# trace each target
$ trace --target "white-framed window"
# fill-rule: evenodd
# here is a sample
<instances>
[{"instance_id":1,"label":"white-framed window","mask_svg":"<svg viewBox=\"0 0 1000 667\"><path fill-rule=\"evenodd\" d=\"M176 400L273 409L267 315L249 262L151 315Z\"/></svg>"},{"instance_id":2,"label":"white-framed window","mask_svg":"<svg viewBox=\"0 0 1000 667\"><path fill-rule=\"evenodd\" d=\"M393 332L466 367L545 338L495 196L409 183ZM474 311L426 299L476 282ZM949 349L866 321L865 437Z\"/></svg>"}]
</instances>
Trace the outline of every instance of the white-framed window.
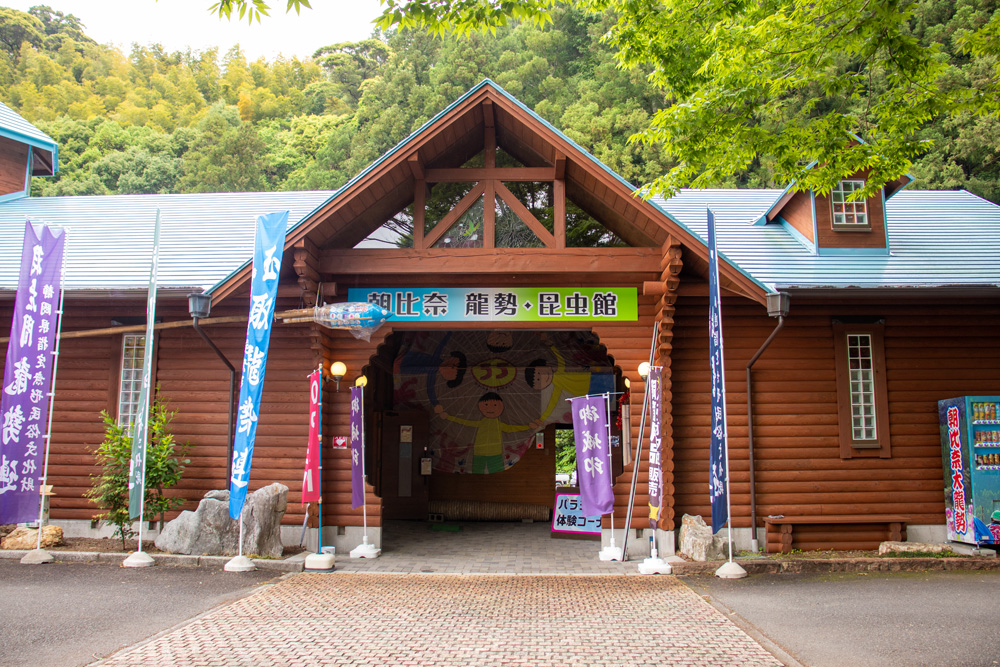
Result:
<instances>
[{"instance_id":1,"label":"white-framed window","mask_svg":"<svg viewBox=\"0 0 1000 667\"><path fill-rule=\"evenodd\" d=\"M834 188L831 195L833 214L833 225L848 227L868 227L869 223L867 215L866 203L864 199L853 201L847 199L855 192L864 188L864 180L842 180Z\"/></svg>"},{"instance_id":2,"label":"white-framed window","mask_svg":"<svg viewBox=\"0 0 1000 667\"><path fill-rule=\"evenodd\" d=\"M891 457L888 391L884 334L885 324L883 320L848 322L835 318L833 323L839 434L841 457L846 459L861 456Z\"/></svg>"},{"instance_id":3,"label":"white-framed window","mask_svg":"<svg viewBox=\"0 0 1000 667\"><path fill-rule=\"evenodd\" d=\"M850 391L851 419L852 437L854 441L877 441L876 422L874 363L872 335L866 333L847 334L847 345Z\"/></svg>"},{"instance_id":4,"label":"white-framed window","mask_svg":"<svg viewBox=\"0 0 1000 667\"><path fill-rule=\"evenodd\" d=\"M145 334L124 334L122 352L120 381L119 386L118 417L119 424L132 424L138 411L139 396L141 388L145 346Z\"/></svg>"}]
</instances>

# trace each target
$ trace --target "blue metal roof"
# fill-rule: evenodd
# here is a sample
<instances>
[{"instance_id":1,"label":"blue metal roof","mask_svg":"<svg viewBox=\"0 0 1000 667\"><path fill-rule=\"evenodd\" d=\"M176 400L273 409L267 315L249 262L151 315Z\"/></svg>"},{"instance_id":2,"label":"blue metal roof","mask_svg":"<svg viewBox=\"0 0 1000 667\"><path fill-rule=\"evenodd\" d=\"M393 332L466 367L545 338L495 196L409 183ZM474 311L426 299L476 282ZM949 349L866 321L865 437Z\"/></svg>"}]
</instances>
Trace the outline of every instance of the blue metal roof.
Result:
<instances>
[{"instance_id":1,"label":"blue metal roof","mask_svg":"<svg viewBox=\"0 0 1000 667\"><path fill-rule=\"evenodd\" d=\"M781 189L764 190L684 190L673 198L657 202L702 238L706 237L706 207L711 206L716 215L720 253L771 289L945 287L1000 287L1000 207L965 191L900 191L886 203L887 223L889 227L890 251L888 255L815 255L780 224L753 225L781 194Z\"/></svg>"},{"instance_id":2,"label":"blue metal roof","mask_svg":"<svg viewBox=\"0 0 1000 667\"><path fill-rule=\"evenodd\" d=\"M0 101L0 136L8 138L44 150L51 154L51 173L58 172L58 145L54 140Z\"/></svg>"},{"instance_id":3,"label":"blue metal roof","mask_svg":"<svg viewBox=\"0 0 1000 667\"><path fill-rule=\"evenodd\" d=\"M1000 286L1000 207L964 191L902 191L886 203L891 245L890 255L815 255L780 224L753 225L781 194L782 190L685 190L669 200L655 202L699 238L706 238L706 206L711 206L716 213L720 253L770 290L839 287L879 288L892 287ZM0 203L0 289L15 289L25 219L67 228L67 288L71 290L146 290L155 211L161 209L162 233L159 281L161 289L191 290L217 285L245 264L252 255L254 220L257 214L289 210L289 229L304 221L335 194L327 191L25 198Z\"/></svg>"},{"instance_id":4,"label":"blue metal roof","mask_svg":"<svg viewBox=\"0 0 1000 667\"><path fill-rule=\"evenodd\" d=\"M287 192L41 197L22 198L0 203L0 289L16 290L25 220L66 228L66 289L71 290L147 290L149 277L153 230L157 209L161 210L161 242L158 284L161 289L199 290L217 283L252 257L256 215L289 210L289 226L299 223L330 198L331 191L308 192Z\"/></svg>"}]
</instances>

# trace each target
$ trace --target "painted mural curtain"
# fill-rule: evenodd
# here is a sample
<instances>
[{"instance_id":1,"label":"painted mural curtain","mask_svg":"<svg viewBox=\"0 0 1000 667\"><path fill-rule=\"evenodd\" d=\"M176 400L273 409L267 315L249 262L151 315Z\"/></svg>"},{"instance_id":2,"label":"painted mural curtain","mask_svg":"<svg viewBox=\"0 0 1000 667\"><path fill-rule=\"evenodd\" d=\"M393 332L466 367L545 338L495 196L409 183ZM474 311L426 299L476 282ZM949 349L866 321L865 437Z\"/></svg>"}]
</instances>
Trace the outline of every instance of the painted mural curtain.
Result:
<instances>
[{"instance_id":1,"label":"painted mural curtain","mask_svg":"<svg viewBox=\"0 0 1000 667\"><path fill-rule=\"evenodd\" d=\"M396 410L415 409L426 411L430 417L430 446L434 469L441 472L487 474L500 472L515 465L534 440L535 433L552 423L572 424L569 397L613 391L613 369L596 336L588 332L497 331L416 332L405 334L394 364L394 401Z\"/></svg>"}]
</instances>

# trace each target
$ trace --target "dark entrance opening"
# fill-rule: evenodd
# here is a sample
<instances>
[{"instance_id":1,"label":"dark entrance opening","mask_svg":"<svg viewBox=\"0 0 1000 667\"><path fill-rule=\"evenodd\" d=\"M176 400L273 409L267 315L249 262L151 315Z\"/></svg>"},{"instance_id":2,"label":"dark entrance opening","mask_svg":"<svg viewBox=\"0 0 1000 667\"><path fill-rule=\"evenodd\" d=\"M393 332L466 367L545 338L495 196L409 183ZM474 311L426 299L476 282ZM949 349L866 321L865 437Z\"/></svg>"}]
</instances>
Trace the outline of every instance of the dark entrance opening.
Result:
<instances>
[{"instance_id":1,"label":"dark entrance opening","mask_svg":"<svg viewBox=\"0 0 1000 667\"><path fill-rule=\"evenodd\" d=\"M595 335L588 331L461 330L453 331L408 331L391 334L365 372L373 380L372 437L369 441L368 476L382 502L383 548L393 548L395 533L412 535L412 529L393 531L394 521L425 521L428 530L446 532L464 522L503 522L511 527L551 521L557 486L556 433L571 423L569 397L591 393L615 392L622 376ZM621 446L612 449L617 474L621 471ZM548 535L534 527L529 533Z\"/></svg>"}]
</instances>

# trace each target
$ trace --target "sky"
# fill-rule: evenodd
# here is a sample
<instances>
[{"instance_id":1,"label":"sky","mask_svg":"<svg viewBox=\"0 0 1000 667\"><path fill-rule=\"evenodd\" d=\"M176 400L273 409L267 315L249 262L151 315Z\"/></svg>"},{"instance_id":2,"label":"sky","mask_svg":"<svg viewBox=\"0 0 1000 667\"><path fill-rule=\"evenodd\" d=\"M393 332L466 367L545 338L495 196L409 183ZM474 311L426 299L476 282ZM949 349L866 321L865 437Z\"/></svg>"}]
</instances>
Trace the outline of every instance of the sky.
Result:
<instances>
[{"instance_id":1,"label":"sky","mask_svg":"<svg viewBox=\"0 0 1000 667\"><path fill-rule=\"evenodd\" d=\"M301 15L285 14L286 0L270 0L270 16L251 26L245 21L220 19L207 10L216 0L0 0L0 5L24 11L35 5L46 5L55 11L76 15L85 26L85 33L99 43L116 45L127 55L133 42L144 45L159 43L168 51L192 49L200 51L217 45L221 55L238 42L250 62L262 56L270 60L279 54L289 57L309 58L318 47L345 41L356 41L367 38L373 30L372 20L380 14L379 0L311 0L312 9L303 9Z\"/></svg>"}]
</instances>

